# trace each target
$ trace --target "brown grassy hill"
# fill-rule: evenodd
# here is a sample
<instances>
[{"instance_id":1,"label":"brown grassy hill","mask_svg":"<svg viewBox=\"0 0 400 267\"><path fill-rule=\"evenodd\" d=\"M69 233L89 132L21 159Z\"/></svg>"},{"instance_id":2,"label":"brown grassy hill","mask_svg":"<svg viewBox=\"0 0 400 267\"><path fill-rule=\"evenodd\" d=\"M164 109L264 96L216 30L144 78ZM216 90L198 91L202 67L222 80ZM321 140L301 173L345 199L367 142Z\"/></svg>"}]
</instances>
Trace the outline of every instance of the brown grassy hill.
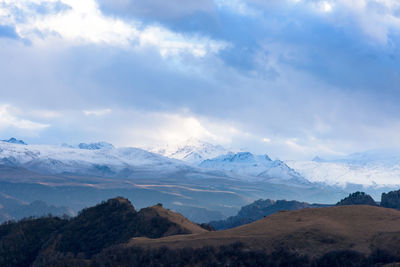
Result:
<instances>
[{"instance_id":1,"label":"brown grassy hill","mask_svg":"<svg viewBox=\"0 0 400 267\"><path fill-rule=\"evenodd\" d=\"M161 204L159 204L154 206L146 208L141 209L139 213L144 219L144 221L149 221L153 218L159 217L164 218L169 221L179 226L182 232L196 234L208 232L208 231L196 224L189 220L179 213L163 208ZM163 236L176 235L177 233L176 229L172 228L165 232Z\"/></svg>"},{"instance_id":2,"label":"brown grassy hill","mask_svg":"<svg viewBox=\"0 0 400 267\"><path fill-rule=\"evenodd\" d=\"M369 254L377 248L386 248L400 256L400 211L392 209L362 205L360 206L346 206L279 212L250 224L224 231L212 232L182 236L172 236L153 240L145 238L133 238L128 245L132 247L155 248L166 246L170 248L199 248L207 246L217 247L232 244L239 241L243 243L247 249L261 250L272 252L278 248L282 248L298 253L317 257L331 251L344 250L351 250L360 252L364 254Z\"/></svg>"}]
</instances>

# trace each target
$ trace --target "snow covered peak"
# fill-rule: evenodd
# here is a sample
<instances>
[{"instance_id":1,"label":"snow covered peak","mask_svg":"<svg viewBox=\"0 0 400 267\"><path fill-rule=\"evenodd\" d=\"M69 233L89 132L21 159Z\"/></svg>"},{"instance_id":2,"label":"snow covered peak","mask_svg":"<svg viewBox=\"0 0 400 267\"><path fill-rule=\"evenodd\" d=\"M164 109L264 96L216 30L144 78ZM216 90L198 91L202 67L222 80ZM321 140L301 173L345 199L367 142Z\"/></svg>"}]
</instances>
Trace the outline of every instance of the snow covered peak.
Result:
<instances>
[{"instance_id":1,"label":"snow covered peak","mask_svg":"<svg viewBox=\"0 0 400 267\"><path fill-rule=\"evenodd\" d=\"M201 167L208 168L221 169L234 172L240 172L245 171L246 174L257 175L266 169L274 165L274 161L273 161L266 155L255 155L249 152L242 152L234 153L230 152L230 153L216 157L212 159L205 160L198 165Z\"/></svg>"},{"instance_id":2,"label":"snow covered peak","mask_svg":"<svg viewBox=\"0 0 400 267\"><path fill-rule=\"evenodd\" d=\"M114 149L114 146L112 144L105 142L97 142L95 143L88 143L90 144L85 143L81 143L77 146L81 149L92 150L109 149Z\"/></svg>"},{"instance_id":3,"label":"snow covered peak","mask_svg":"<svg viewBox=\"0 0 400 267\"><path fill-rule=\"evenodd\" d=\"M255 155L249 152L241 152L237 153L229 153L212 159L206 160L199 164L200 167L224 171L247 177L247 179L267 180L274 183L281 184L291 183L298 184L309 184L309 182L294 170L289 167L283 162L279 160L271 160L268 155Z\"/></svg>"},{"instance_id":4,"label":"snow covered peak","mask_svg":"<svg viewBox=\"0 0 400 267\"><path fill-rule=\"evenodd\" d=\"M7 140L1 140L1 141L14 144L27 145L23 140L19 140L13 137Z\"/></svg>"},{"instance_id":5,"label":"snow covered peak","mask_svg":"<svg viewBox=\"0 0 400 267\"><path fill-rule=\"evenodd\" d=\"M339 185L344 187L347 184L360 184L365 186L386 185L384 186L400 185L400 150L396 149L376 149L363 152L354 153L346 156L331 158L315 158L311 161L288 161L287 164L296 170L309 180L316 182L323 182L330 185Z\"/></svg>"},{"instance_id":6,"label":"snow covered peak","mask_svg":"<svg viewBox=\"0 0 400 267\"><path fill-rule=\"evenodd\" d=\"M268 162L268 166L271 161L272 161L269 157L268 155L255 155L249 152L244 152L232 153L232 152L225 155L222 155L213 159L209 160L210 161L220 161L236 163L245 163L263 164L264 162Z\"/></svg>"},{"instance_id":7,"label":"snow covered peak","mask_svg":"<svg viewBox=\"0 0 400 267\"><path fill-rule=\"evenodd\" d=\"M228 153L229 151L220 145L214 145L210 143L201 141L194 139L189 139L181 144L173 146L166 146L162 148L154 149L149 150L167 157L182 160L193 164L197 164L207 159L209 159Z\"/></svg>"},{"instance_id":8,"label":"snow covered peak","mask_svg":"<svg viewBox=\"0 0 400 267\"><path fill-rule=\"evenodd\" d=\"M318 156L317 156L313 158L312 161L317 162L322 162L326 161L322 158Z\"/></svg>"},{"instance_id":9,"label":"snow covered peak","mask_svg":"<svg viewBox=\"0 0 400 267\"><path fill-rule=\"evenodd\" d=\"M128 176L137 169L146 169L167 171L171 169L179 168L185 164L175 160L137 148L125 148L105 149L110 148L110 144L97 143L93 145L88 143L87 149L82 149L78 147L72 147L44 145L21 145L4 142L0 142L0 165L9 165L24 168L42 173L92 175L109 177L117 175Z\"/></svg>"}]
</instances>

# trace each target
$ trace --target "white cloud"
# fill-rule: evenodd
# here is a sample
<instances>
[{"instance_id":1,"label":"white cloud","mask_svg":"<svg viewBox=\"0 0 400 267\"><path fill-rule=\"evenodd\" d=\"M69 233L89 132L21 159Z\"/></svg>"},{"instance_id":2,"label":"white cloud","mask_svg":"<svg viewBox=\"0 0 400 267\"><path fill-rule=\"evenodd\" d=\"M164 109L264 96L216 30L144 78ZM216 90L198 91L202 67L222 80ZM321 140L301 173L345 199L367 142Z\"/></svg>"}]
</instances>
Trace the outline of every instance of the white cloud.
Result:
<instances>
[{"instance_id":1,"label":"white cloud","mask_svg":"<svg viewBox=\"0 0 400 267\"><path fill-rule=\"evenodd\" d=\"M15 113L18 113L18 110L9 105L1 105L0 108L0 129L15 128L22 130L35 131L39 131L49 127L51 125L36 122L18 117Z\"/></svg>"},{"instance_id":2,"label":"white cloud","mask_svg":"<svg viewBox=\"0 0 400 267\"><path fill-rule=\"evenodd\" d=\"M400 19L399 15L400 9L400 1L394 0L335 0L323 1L319 0L309 2L322 12L331 14L334 23L341 27L347 26L354 23L364 34L380 44L386 45L389 41L389 37L391 33L400 33Z\"/></svg>"},{"instance_id":3,"label":"white cloud","mask_svg":"<svg viewBox=\"0 0 400 267\"><path fill-rule=\"evenodd\" d=\"M202 57L209 53L215 53L227 46L225 43L212 40L206 37L188 36L172 32L161 26L143 26L139 21L125 21L121 19L106 16L102 14L95 0L61 0L61 2L71 8L64 10L47 14L41 14L31 7L32 4L40 4L54 2L54 0L26 0L20 1L0 0L0 23L7 24L15 26L18 34L23 38L31 40L37 45L46 43L53 39L59 39L77 44L88 43L102 44L125 47L154 47L160 51L161 55L165 56L183 53L188 53L198 57Z\"/></svg>"},{"instance_id":4,"label":"white cloud","mask_svg":"<svg viewBox=\"0 0 400 267\"><path fill-rule=\"evenodd\" d=\"M272 140L269 138L264 138L263 137L262 142L267 143L271 143Z\"/></svg>"},{"instance_id":5,"label":"white cloud","mask_svg":"<svg viewBox=\"0 0 400 267\"><path fill-rule=\"evenodd\" d=\"M153 46L158 47L162 56L175 55L181 53L181 51L190 51L194 56L201 57L205 56L208 52L215 53L220 50L225 48L227 44L223 42L216 42L204 37L194 37L186 38L179 34L174 33L165 29L161 27L156 26L152 26L144 29L139 35L139 41L141 46Z\"/></svg>"},{"instance_id":6,"label":"white cloud","mask_svg":"<svg viewBox=\"0 0 400 267\"><path fill-rule=\"evenodd\" d=\"M181 144L189 139L201 140L214 143L230 146L235 138L241 137L247 135L238 126L228 121L223 121L195 115L186 110L181 110L174 112L157 112L141 111L130 109L113 109L111 113L100 120L95 120L89 116L82 117L81 113L74 111L68 112L68 122L64 123L64 117L60 120L54 122L54 124L69 124L68 128L79 129L79 131L74 131L73 135L79 138L83 136L89 136L94 140L108 140L117 146L150 147ZM96 116L99 112L91 110L85 114ZM75 140L72 139L67 142L79 142L79 139ZM59 140L58 142L64 142L67 140ZM73 138L73 136L68 136L68 138Z\"/></svg>"},{"instance_id":7,"label":"white cloud","mask_svg":"<svg viewBox=\"0 0 400 267\"><path fill-rule=\"evenodd\" d=\"M238 0L232 1L218 0L219 4L234 7L239 11L242 4L251 9L260 8L260 11L265 10L272 12L280 13L284 10L291 10L295 12L291 14L295 16L304 12L310 11L323 16L334 24L342 29L355 28L363 34L373 41L383 45L390 43L390 35L394 33L399 35L400 31L400 1L396 0L278 0L263 1L261 0L248 0L242 1ZM262 11L256 14L263 15Z\"/></svg>"},{"instance_id":8,"label":"white cloud","mask_svg":"<svg viewBox=\"0 0 400 267\"><path fill-rule=\"evenodd\" d=\"M321 1L319 7L323 12L327 12L328 13L332 11L333 7L333 6L330 2L326 1L322 1L322 3Z\"/></svg>"},{"instance_id":9,"label":"white cloud","mask_svg":"<svg viewBox=\"0 0 400 267\"><path fill-rule=\"evenodd\" d=\"M83 110L83 114L87 116L93 115L96 116L103 116L111 113L113 111L110 109L100 109L96 110Z\"/></svg>"},{"instance_id":10,"label":"white cloud","mask_svg":"<svg viewBox=\"0 0 400 267\"><path fill-rule=\"evenodd\" d=\"M136 114L134 120L139 120L143 123L133 125L124 138L119 138L119 140L124 140L124 145L128 145L144 147L150 147L156 145L175 145L180 144L189 139L201 140L221 144L230 144L233 138L244 134L243 132L233 125L227 122L215 121L209 119L203 118L188 114L170 113L148 113L146 114Z\"/></svg>"},{"instance_id":11,"label":"white cloud","mask_svg":"<svg viewBox=\"0 0 400 267\"><path fill-rule=\"evenodd\" d=\"M256 9L254 9L248 6L246 2L242 0L215 0L217 7L221 8L225 8L230 10L240 15L249 16L255 16L259 15L259 14Z\"/></svg>"}]
</instances>

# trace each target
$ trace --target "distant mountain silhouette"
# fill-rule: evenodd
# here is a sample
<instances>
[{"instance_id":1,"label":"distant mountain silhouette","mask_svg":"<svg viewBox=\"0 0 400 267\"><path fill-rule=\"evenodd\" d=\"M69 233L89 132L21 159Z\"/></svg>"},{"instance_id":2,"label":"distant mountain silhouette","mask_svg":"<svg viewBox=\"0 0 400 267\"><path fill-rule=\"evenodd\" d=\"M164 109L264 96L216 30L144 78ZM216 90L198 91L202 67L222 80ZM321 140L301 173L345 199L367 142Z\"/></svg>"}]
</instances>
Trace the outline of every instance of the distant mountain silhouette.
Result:
<instances>
[{"instance_id":1,"label":"distant mountain silhouette","mask_svg":"<svg viewBox=\"0 0 400 267\"><path fill-rule=\"evenodd\" d=\"M37 217L44 216L50 214L57 216L67 215L68 216L73 216L73 212L69 209L65 207L57 207L46 203L42 201L35 201L28 203L8 195L0 192L0 223L11 220L19 220L26 217Z\"/></svg>"}]
</instances>

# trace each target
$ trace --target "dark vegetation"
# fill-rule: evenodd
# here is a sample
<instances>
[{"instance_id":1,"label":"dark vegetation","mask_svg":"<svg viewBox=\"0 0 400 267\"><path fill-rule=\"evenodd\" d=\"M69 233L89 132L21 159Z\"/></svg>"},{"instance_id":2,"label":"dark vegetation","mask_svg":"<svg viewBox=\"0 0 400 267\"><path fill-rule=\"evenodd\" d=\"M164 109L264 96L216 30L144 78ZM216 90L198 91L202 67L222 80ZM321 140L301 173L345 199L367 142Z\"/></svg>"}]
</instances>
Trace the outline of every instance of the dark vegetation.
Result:
<instances>
[{"instance_id":1,"label":"dark vegetation","mask_svg":"<svg viewBox=\"0 0 400 267\"><path fill-rule=\"evenodd\" d=\"M128 200L120 198L111 199L92 208L82 210L79 215L63 227L58 233L62 236L56 246L56 250L62 252L71 252L74 254L81 253L87 258L99 252L103 249L114 244L126 242L132 237L143 236L154 238L162 237L174 224L167 219L157 216L147 219L145 215L149 208L143 209L137 213L134 208ZM174 234L185 234L183 229L177 228Z\"/></svg>"},{"instance_id":2,"label":"dark vegetation","mask_svg":"<svg viewBox=\"0 0 400 267\"><path fill-rule=\"evenodd\" d=\"M357 191L357 192L351 194L347 197L339 201L336 205L336 206L351 205L368 205L377 206L377 204L370 195L366 194L367 193Z\"/></svg>"},{"instance_id":3,"label":"dark vegetation","mask_svg":"<svg viewBox=\"0 0 400 267\"><path fill-rule=\"evenodd\" d=\"M98 255L93 260L92 265L98 267L117 265L118 266L305 266L310 263L308 257L282 250L278 250L268 255L264 251L250 250L246 250L242 243L239 242L229 245L217 247L206 247L198 249L187 248L183 249L173 250L163 247L152 250L146 250L141 248L135 247L124 249L109 249Z\"/></svg>"},{"instance_id":4,"label":"dark vegetation","mask_svg":"<svg viewBox=\"0 0 400 267\"><path fill-rule=\"evenodd\" d=\"M24 219L17 223L13 222L5 223L0 226L0 266L29 266L36 258L43 244L52 237L53 233L64 226L67 222L67 220L54 217L49 217L36 219L30 218Z\"/></svg>"},{"instance_id":5,"label":"dark vegetation","mask_svg":"<svg viewBox=\"0 0 400 267\"><path fill-rule=\"evenodd\" d=\"M400 209L400 190L396 190L398 191L394 191L387 193L383 193L381 199L381 204L379 204L383 207L391 208Z\"/></svg>"},{"instance_id":6,"label":"dark vegetation","mask_svg":"<svg viewBox=\"0 0 400 267\"><path fill-rule=\"evenodd\" d=\"M374 251L370 256L366 256L356 251L348 250L333 251L316 258L311 258L283 248L277 248L273 253L266 253L261 250L252 250L246 249L245 245L239 241L233 244L221 246L217 248L209 246L198 249L187 248L181 249L170 249L166 247L162 247L157 249L145 249L138 247L115 247L105 250L101 253L95 256L89 261L85 261L77 259L64 259L63 263L56 261L50 263L56 266L67 263L72 263L76 265L101 267L112 266L234 266L278 266L334 267L353 266L379 266L400 261L399 257L394 256L387 252L379 250Z\"/></svg>"},{"instance_id":7,"label":"dark vegetation","mask_svg":"<svg viewBox=\"0 0 400 267\"><path fill-rule=\"evenodd\" d=\"M100 252L105 248L128 241L132 237L142 237L157 238L169 235L190 233L188 230L164 217L160 216L150 208L142 209L138 213L127 199L114 198L93 207L82 210L76 218L63 218L51 217L35 219L29 218L16 222L10 222L0 225L0 266L29 266L36 260L39 266L44 265L51 259L69 257L87 259Z\"/></svg>"}]
</instances>

